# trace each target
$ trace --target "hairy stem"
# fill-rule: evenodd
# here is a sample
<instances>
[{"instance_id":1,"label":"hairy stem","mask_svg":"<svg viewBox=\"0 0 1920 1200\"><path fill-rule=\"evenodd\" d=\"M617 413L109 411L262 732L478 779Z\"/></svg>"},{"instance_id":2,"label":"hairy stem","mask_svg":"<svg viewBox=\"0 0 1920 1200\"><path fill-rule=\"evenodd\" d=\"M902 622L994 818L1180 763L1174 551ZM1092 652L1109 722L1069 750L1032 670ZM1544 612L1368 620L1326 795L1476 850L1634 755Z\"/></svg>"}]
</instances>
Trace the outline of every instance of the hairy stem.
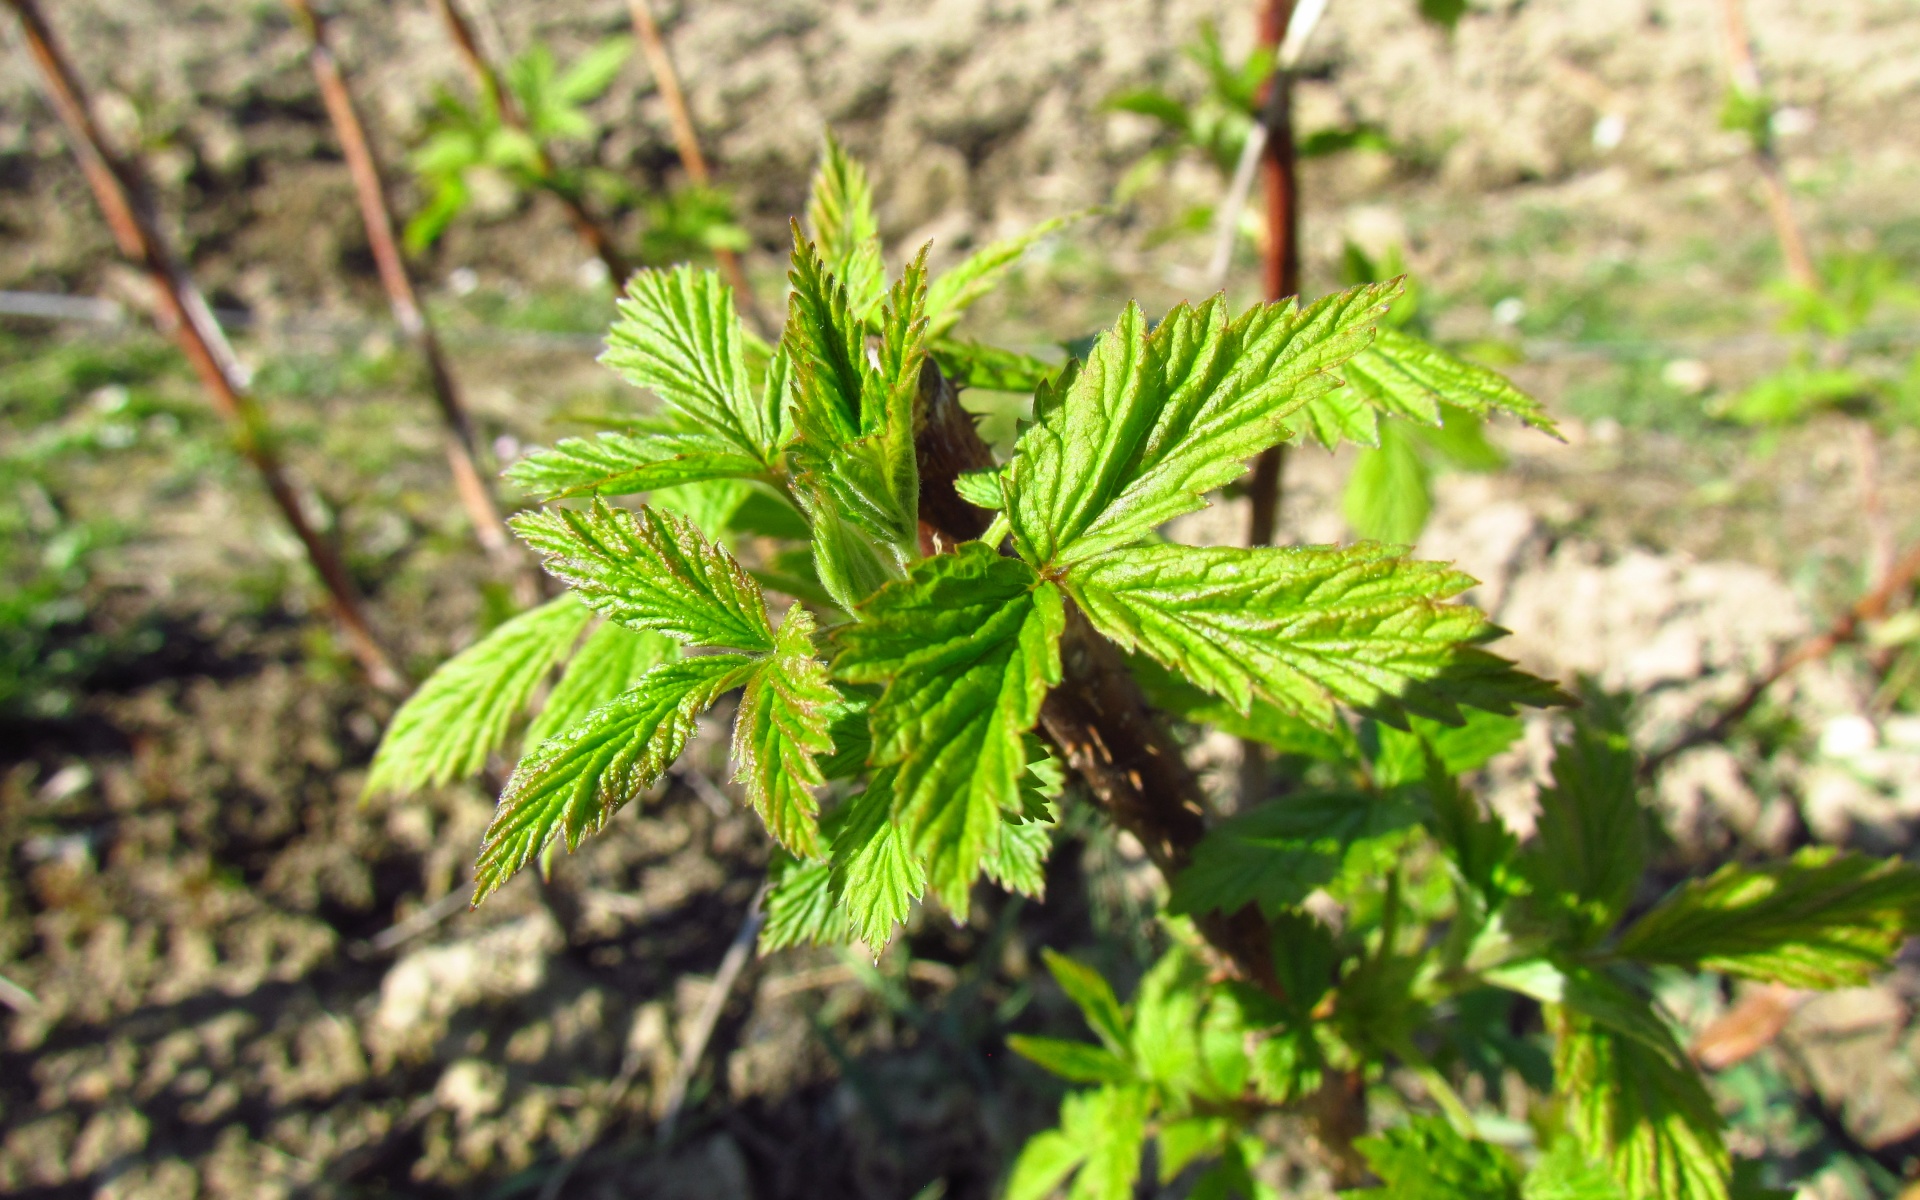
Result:
<instances>
[{"instance_id":1,"label":"hairy stem","mask_svg":"<svg viewBox=\"0 0 1920 1200\"><path fill-rule=\"evenodd\" d=\"M393 316L427 368L430 386L444 429L445 448L455 488L479 542L501 572L513 581L518 600L529 605L540 596L540 577L509 536L491 486L482 466L469 412L448 365L434 329L418 299L415 284L399 246L379 164L328 38L326 25L307 0L285 0L309 41L309 63L348 165L371 252Z\"/></svg>"},{"instance_id":2,"label":"hairy stem","mask_svg":"<svg viewBox=\"0 0 1920 1200\"><path fill-rule=\"evenodd\" d=\"M617 248L610 232L585 207L580 197L561 183L554 164L544 144L532 138L535 151L534 173L544 189L561 204L580 239L604 264L616 293L623 288L633 268ZM469 23L452 0L434 0L435 7L482 97L493 103L502 121L511 128L530 134L525 115L509 89L503 85L499 72L480 45Z\"/></svg>"},{"instance_id":3,"label":"hairy stem","mask_svg":"<svg viewBox=\"0 0 1920 1200\"><path fill-rule=\"evenodd\" d=\"M1135 837L1168 880L1188 865L1194 848L1205 833L1206 795L1174 740L1160 724L1116 647L1099 634L1079 611L1071 607L1061 649L1064 679L1041 706L1040 727L1116 825ZM983 535L994 515L967 502L954 491L953 480L963 471L995 466L991 450L980 438L951 384L929 358L922 370L920 399L924 420L917 442L921 486L920 507L922 546L932 552ZM1231 914L1210 913L1196 921L1203 934L1235 973L1278 996L1271 955L1271 931L1254 907Z\"/></svg>"},{"instance_id":4,"label":"hairy stem","mask_svg":"<svg viewBox=\"0 0 1920 1200\"><path fill-rule=\"evenodd\" d=\"M47 96L66 129L70 145L122 254L147 274L154 287L159 325L178 342L191 362L213 407L228 425L237 448L256 471L282 517L303 548L328 597L329 607L356 659L374 686L393 693L404 689L405 681L371 631L357 587L333 544L314 527L270 439L265 418L244 382L245 374L198 287L168 248L147 204L143 179L131 161L116 157L101 134L80 81L33 0L6 0L18 19Z\"/></svg>"}]
</instances>

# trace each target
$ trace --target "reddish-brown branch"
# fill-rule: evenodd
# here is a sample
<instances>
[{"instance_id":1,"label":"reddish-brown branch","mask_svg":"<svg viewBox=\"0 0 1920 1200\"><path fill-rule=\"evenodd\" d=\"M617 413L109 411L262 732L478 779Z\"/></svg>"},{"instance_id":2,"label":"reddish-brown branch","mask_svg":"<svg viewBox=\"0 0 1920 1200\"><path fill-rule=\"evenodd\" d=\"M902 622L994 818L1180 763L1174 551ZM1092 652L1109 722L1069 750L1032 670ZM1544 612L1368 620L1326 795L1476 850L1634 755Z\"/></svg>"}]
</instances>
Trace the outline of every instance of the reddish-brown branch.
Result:
<instances>
[{"instance_id":1,"label":"reddish-brown branch","mask_svg":"<svg viewBox=\"0 0 1920 1200\"><path fill-rule=\"evenodd\" d=\"M1300 294L1299 216L1295 146L1291 116L1291 80L1285 67L1277 63L1264 93L1261 121L1268 133L1262 170L1267 232L1263 276L1266 299L1273 301ZM1248 486L1250 505L1248 542L1255 546L1271 544L1275 535L1283 479L1285 446L1274 446L1257 457ZM1294 0L1264 0L1259 30L1259 44L1277 54L1294 9Z\"/></svg>"},{"instance_id":2,"label":"reddish-brown branch","mask_svg":"<svg viewBox=\"0 0 1920 1200\"><path fill-rule=\"evenodd\" d=\"M426 365L430 387L445 430L445 448L456 491L483 548L530 602L538 595L537 577L508 534L492 489L483 470L470 417L433 328L417 296L416 286L400 249L380 167L327 35L326 25L307 0L285 0L309 41L309 63L349 168L368 241L393 316Z\"/></svg>"},{"instance_id":3,"label":"reddish-brown branch","mask_svg":"<svg viewBox=\"0 0 1920 1200\"><path fill-rule=\"evenodd\" d=\"M610 232L585 207L580 197L562 183L546 146L533 138L535 156L534 171L544 189L561 204L578 237L605 265L616 292L622 289L633 268L619 251ZM435 7L482 97L493 104L502 121L510 127L530 135L526 117L478 41L471 26L452 0L434 0Z\"/></svg>"},{"instance_id":4,"label":"reddish-brown branch","mask_svg":"<svg viewBox=\"0 0 1920 1200\"><path fill-rule=\"evenodd\" d=\"M1920 579L1920 541L1898 556L1878 585L1840 615L1827 629L1793 647L1776 661L1773 667L1751 682L1738 698L1712 720L1685 733L1669 745L1646 756L1641 765L1641 775L1649 779L1667 762L1690 748L1720 740L1757 705L1771 687L1800 666L1823 658L1838 648L1858 640L1868 624L1884 618L1895 603Z\"/></svg>"},{"instance_id":5,"label":"reddish-brown branch","mask_svg":"<svg viewBox=\"0 0 1920 1200\"><path fill-rule=\"evenodd\" d=\"M678 154L690 178L697 186L708 186L711 182L711 173L700 144L677 72L648 0L628 0L630 17L642 54L654 76L667 110ZM733 291L740 311L763 335L774 332L758 304L739 257L730 249L722 247L713 251L717 262Z\"/></svg>"},{"instance_id":6,"label":"reddish-brown branch","mask_svg":"<svg viewBox=\"0 0 1920 1200\"><path fill-rule=\"evenodd\" d=\"M1814 265L1802 227L1796 217L1782 165L1768 138L1754 137L1751 150L1762 181L1766 202L1789 276L1799 285L1818 292L1822 282ZM1731 88L1744 99L1757 102L1764 97L1764 84L1753 50L1741 0L1720 0L1721 32Z\"/></svg>"},{"instance_id":7,"label":"reddish-brown branch","mask_svg":"<svg viewBox=\"0 0 1920 1200\"><path fill-rule=\"evenodd\" d=\"M267 435L265 420L243 383L243 373L201 292L167 247L146 205L143 181L132 163L114 156L97 126L83 87L33 0L7 0L19 22L48 98L67 131L71 148L124 256L145 271L154 286L159 324L176 340L197 372L212 406L229 425L238 451L252 464L287 525L301 543L328 596L329 605L354 656L376 687L395 692L405 684L370 629L357 588L333 545L314 528Z\"/></svg>"}]
</instances>

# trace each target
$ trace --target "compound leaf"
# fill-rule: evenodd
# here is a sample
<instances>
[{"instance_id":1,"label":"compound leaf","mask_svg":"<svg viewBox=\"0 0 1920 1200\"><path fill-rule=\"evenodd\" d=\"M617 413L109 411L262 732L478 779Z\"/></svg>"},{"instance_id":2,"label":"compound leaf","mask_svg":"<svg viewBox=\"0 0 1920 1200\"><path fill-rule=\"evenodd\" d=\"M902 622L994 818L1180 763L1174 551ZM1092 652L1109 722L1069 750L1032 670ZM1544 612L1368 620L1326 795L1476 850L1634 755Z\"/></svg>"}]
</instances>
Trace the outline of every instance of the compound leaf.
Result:
<instances>
[{"instance_id":1,"label":"compound leaf","mask_svg":"<svg viewBox=\"0 0 1920 1200\"><path fill-rule=\"evenodd\" d=\"M1884 968L1912 929L1920 912L1920 872L1896 859L1883 860L1811 846L1787 861L1753 866L1729 863L1707 878L1687 883L1628 929L1619 942L1618 953L1641 961L1712 970L1804 988L1828 989L1866 984L1873 973Z\"/></svg>"},{"instance_id":2,"label":"compound leaf","mask_svg":"<svg viewBox=\"0 0 1920 1200\"><path fill-rule=\"evenodd\" d=\"M826 782L816 758L833 752L829 723L840 697L829 681L825 664L814 656L814 617L798 603L790 608L776 636L772 653L760 661L745 685L735 720L732 749L737 781L744 785L747 800L760 814L773 838L791 853L802 858L818 858L822 852L814 791Z\"/></svg>"},{"instance_id":3,"label":"compound leaf","mask_svg":"<svg viewBox=\"0 0 1920 1200\"><path fill-rule=\"evenodd\" d=\"M725 550L706 540L689 520L653 508L615 509L596 498L590 510L550 510L516 516L510 523L525 541L544 556L548 571L567 582L587 605L610 619L635 629L657 631L689 644L765 652L773 650L774 640L758 584Z\"/></svg>"},{"instance_id":4,"label":"compound leaf","mask_svg":"<svg viewBox=\"0 0 1920 1200\"><path fill-rule=\"evenodd\" d=\"M664 663L649 671L637 685L590 713L582 722L523 757L504 789L476 862L474 904L478 904L559 837L571 851L589 833L597 832L615 812L641 794L675 760L694 730L697 717L723 693L744 681L754 661L741 655L708 655Z\"/></svg>"},{"instance_id":5,"label":"compound leaf","mask_svg":"<svg viewBox=\"0 0 1920 1200\"><path fill-rule=\"evenodd\" d=\"M914 852L928 862L931 885L952 910L964 913L966 896L1004 812L1020 808L1020 778L1028 763L1022 735L1036 723L1041 700L1061 677L1058 644L1065 620L1062 598L1027 566L977 542L915 564L907 579L884 587L860 608L860 623L841 628L836 673L848 681L888 684L871 711L874 765L898 767L892 818L903 827Z\"/></svg>"},{"instance_id":6,"label":"compound leaf","mask_svg":"<svg viewBox=\"0 0 1920 1200\"><path fill-rule=\"evenodd\" d=\"M634 385L651 390L701 428L771 472L779 455L781 414L765 394L752 386L744 355L744 334L734 308L732 293L715 272L684 266L638 271L628 282L601 360Z\"/></svg>"},{"instance_id":7,"label":"compound leaf","mask_svg":"<svg viewBox=\"0 0 1920 1200\"><path fill-rule=\"evenodd\" d=\"M765 463L739 451L723 438L700 432L663 430L647 432L610 432L587 438L566 438L549 449L534 451L509 467L505 477L537 499L544 501L589 494L628 495L686 483L758 476L766 473Z\"/></svg>"},{"instance_id":8,"label":"compound leaf","mask_svg":"<svg viewBox=\"0 0 1920 1200\"><path fill-rule=\"evenodd\" d=\"M1510 713L1515 704L1546 704L1565 700L1555 689L1472 645L1495 632L1476 609L1443 601L1473 585L1471 578L1443 564L1412 561L1396 548L1367 544L1344 548L1242 549L1164 545L1129 547L1074 566L1062 582L1096 626L1123 647L1149 656L1247 713L1257 697L1287 713L1331 728L1337 701L1360 707L1398 725L1409 712L1456 724L1462 720L1455 702Z\"/></svg>"},{"instance_id":9,"label":"compound leaf","mask_svg":"<svg viewBox=\"0 0 1920 1200\"><path fill-rule=\"evenodd\" d=\"M862 317L881 301L884 289L884 269L871 188L863 166L829 133L826 137L821 161L813 179L807 209L807 225L829 270L846 283L850 308L856 317Z\"/></svg>"},{"instance_id":10,"label":"compound leaf","mask_svg":"<svg viewBox=\"0 0 1920 1200\"><path fill-rule=\"evenodd\" d=\"M1332 370L1366 345L1385 304L1400 291L1399 281L1359 286L1301 309L1292 301L1257 306L1230 322L1218 296L1195 308L1182 303L1152 329L1139 307L1130 305L1114 328L1100 335L1083 370L1067 372L1035 394L1035 422L1019 440L1009 469L1009 515L1017 549L1029 561L1042 566L1064 565L1137 540L1156 525L1204 505L1204 494L1242 475L1246 459L1285 438L1284 419L1307 401L1341 383Z\"/></svg>"},{"instance_id":11,"label":"compound leaf","mask_svg":"<svg viewBox=\"0 0 1920 1200\"><path fill-rule=\"evenodd\" d=\"M577 639L592 614L572 596L564 596L508 620L472 646L442 664L396 713L375 755L366 784L368 794L409 791L475 775L485 766L487 756L504 742L512 722L523 712L536 688Z\"/></svg>"},{"instance_id":12,"label":"compound leaf","mask_svg":"<svg viewBox=\"0 0 1920 1200\"><path fill-rule=\"evenodd\" d=\"M677 646L664 635L633 630L611 621L603 622L585 639L571 659L538 715L529 725L522 744L531 749L579 721L590 712L636 684L650 668L677 655Z\"/></svg>"}]
</instances>

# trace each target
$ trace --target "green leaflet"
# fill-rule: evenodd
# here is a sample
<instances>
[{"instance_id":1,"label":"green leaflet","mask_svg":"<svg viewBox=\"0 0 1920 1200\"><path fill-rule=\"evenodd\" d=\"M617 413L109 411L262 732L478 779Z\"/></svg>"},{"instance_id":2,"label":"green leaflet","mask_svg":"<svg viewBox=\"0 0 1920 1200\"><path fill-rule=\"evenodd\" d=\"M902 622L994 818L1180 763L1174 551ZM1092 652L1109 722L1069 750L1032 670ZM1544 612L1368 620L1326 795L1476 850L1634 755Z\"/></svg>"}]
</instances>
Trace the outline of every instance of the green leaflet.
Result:
<instances>
[{"instance_id":1,"label":"green leaflet","mask_svg":"<svg viewBox=\"0 0 1920 1200\"><path fill-rule=\"evenodd\" d=\"M917 551L918 472L914 439L915 407L924 357L925 251L909 266L881 311L877 365L867 359L865 327L849 309L845 287L823 264L814 247L796 235L789 317L782 344L795 367L794 441L788 456L802 496L811 498L810 510L817 520L828 509L907 560Z\"/></svg>"},{"instance_id":2,"label":"green leaflet","mask_svg":"<svg viewBox=\"0 0 1920 1200\"><path fill-rule=\"evenodd\" d=\"M1443 564L1412 561L1396 548L1367 544L1344 548L1245 549L1164 545L1130 547L1076 565L1062 582L1096 626L1124 648L1145 654L1247 713L1257 697L1286 713L1331 728L1337 701L1360 707L1398 725L1412 712L1455 724L1461 720L1456 702L1499 712L1563 700L1555 690L1471 645L1492 631L1479 611L1443 601L1473 585L1472 579Z\"/></svg>"},{"instance_id":3,"label":"green leaflet","mask_svg":"<svg viewBox=\"0 0 1920 1200\"><path fill-rule=\"evenodd\" d=\"M1008 1048L1054 1075L1073 1083L1125 1083L1133 1077L1130 1065L1104 1047L1081 1042L1044 1037L1013 1035L1007 1038Z\"/></svg>"},{"instance_id":4,"label":"green leaflet","mask_svg":"<svg viewBox=\"0 0 1920 1200\"><path fill-rule=\"evenodd\" d=\"M852 313L862 319L881 299L886 284L871 188L864 169L829 132L825 139L821 161L813 179L807 209L807 228L817 243L829 271L846 282Z\"/></svg>"},{"instance_id":5,"label":"green leaflet","mask_svg":"<svg viewBox=\"0 0 1920 1200\"><path fill-rule=\"evenodd\" d=\"M930 353L946 376L957 388L1032 393L1046 380L1060 372L1060 365L1029 355L976 342L950 338L938 338L931 342Z\"/></svg>"},{"instance_id":6,"label":"green leaflet","mask_svg":"<svg viewBox=\"0 0 1920 1200\"><path fill-rule=\"evenodd\" d=\"M1687 883L1629 928L1621 938L1616 952L1641 961L1713 970L1800 987L1825 989L1862 985L1888 962L1920 920L1920 872L1896 859L1882 860L1811 846L1785 862L1751 866L1729 863L1708 878Z\"/></svg>"},{"instance_id":7,"label":"green leaflet","mask_svg":"<svg viewBox=\"0 0 1920 1200\"><path fill-rule=\"evenodd\" d=\"M1036 899L1044 898L1045 864L1051 848L1052 824L1034 820L1013 821L1004 818L990 836L980 861L981 872L1005 890Z\"/></svg>"},{"instance_id":8,"label":"green leaflet","mask_svg":"<svg viewBox=\"0 0 1920 1200\"><path fill-rule=\"evenodd\" d=\"M1424 529L1432 506L1431 473L1413 437L1401 423L1391 421L1378 431L1379 448L1361 450L1349 475L1343 495L1343 511L1350 529L1362 538L1400 545L1411 545Z\"/></svg>"},{"instance_id":9,"label":"green leaflet","mask_svg":"<svg viewBox=\"0 0 1920 1200\"><path fill-rule=\"evenodd\" d=\"M831 889L843 905L851 933L876 953L888 943L896 926L908 916L913 901L925 891L926 873L919 860L909 851L903 830L892 820L895 772L891 767L874 771L866 789L847 803L845 821L834 834L832 848Z\"/></svg>"},{"instance_id":10,"label":"green leaflet","mask_svg":"<svg viewBox=\"0 0 1920 1200\"><path fill-rule=\"evenodd\" d=\"M733 448L727 441L705 433L677 431L603 433L591 438L566 438L550 449L536 451L514 463L505 476L538 500L546 501L587 494L628 495L680 484L710 480L759 476L767 471L766 464Z\"/></svg>"},{"instance_id":11,"label":"green leaflet","mask_svg":"<svg viewBox=\"0 0 1920 1200\"><path fill-rule=\"evenodd\" d=\"M677 757L694 730L696 718L722 694L745 681L754 661L741 655L709 655L663 663L648 672L637 685L592 712L581 723L524 756L506 785L476 861L474 905L480 903L556 838L563 836L569 851L652 784Z\"/></svg>"},{"instance_id":12,"label":"green leaflet","mask_svg":"<svg viewBox=\"0 0 1920 1200\"><path fill-rule=\"evenodd\" d=\"M1533 905L1567 923L1574 938L1587 944L1610 932L1629 902L1647 864L1648 834L1638 795L1634 756L1624 734L1576 721L1571 738L1558 744L1552 767L1553 786L1539 789L1540 812L1534 841L1525 848L1520 864L1534 887Z\"/></svg>"},{"instance_id":13,"label":"green leaflet","mask_svg":"<svg viewBox=\"0 0 1920 1200\"><path fill-rule=\"evenodd\" d=\"M552 510L518 515L510 522L523 539L545 557L547 570L567 582L587 605L610 619L636 629L658 631L688 644L765 652L773 649L774 641L759 587L729 554L708 542L686 519L650 508L632 510L613 508L596 498L591 510Z\"/></svg>"},{"instance_id":14,"label":"green leaflet","mask_svg":"<svg viewBox=\"0 0 1920 1200\"><path fill-rule=\"evenodd\" d=\"M1379 444L1381 415L1401 418L1428 427L1442 424L1443 405L1450 405L1482 417L1504 412L1557 438L1561 435L1545 409L1496 371L1461 359L1399 328L1381 327L1370 346L1353 356L1341 371L1350 387L1316 397L1299 415L1305 430L1329 449L1344 441L1370 446Z\"/></svg>"},{"instance_id":15,"label":"green leaflet","mask_svg":"<svg viewBox=\"0 0 1920 1200\"><path fill-rule=\"evenodd\" d=\"M1626 1200L1625 1194L1603 1166L1589 1159L1575 1137L1563 1135L1556 1139L1522 1182L1521 1200Z\"/></svg>"},{"instance_id":16,"label":"green leaflet","mask_svg":"<svg viewBox=\"0 0 1920 1200\"><path fill-rule=\"evenodd\" d=\"M634 385L651 390L708 434L723 441L770 472L780 453L781 412L772 402L779 397L755 393L745 363L742 332L731 293L715 272L686 266L637 272L629 281L601 360Z\"/></svg>"},{"instance_id":17,"label":"green leaflet","mask_svg":"<svg viewBox=\"0 0 1920 1200\"><path fill-rule=\"evenodd\" d=\"M1005 1191L1005 1200L1044 1200L1071 1176L1075 1176L1069 1200L1131 1200L1138 1176L1148 1117L1152 1106L1151 1096L1144 1087L1124 1085L1071 1094L1062 1102L1060 1127L1030 1138L1017 1160Z\"/></svg>"},{"instance_id":18,"label":"green leaflet","mask_svg":"<svg viewBox=\"0 0 1920 1200\"><path fill-rule=\"evenodd\" d=\"M1058 643L1065 621L1062 598L1022 562L1001 557L980 543L965 543L955 552L917 562L905 580L883 588L860 607L860 622L840 629L836 675L850 681L888 684L871 709L874 765L898 767L892 814L916 854L926 860L932 887L955 913L965 912L966 896L1004 812L1020 808L1020 778L1028 763L1022 735L1036 723L1044 694L1061 679Z\"/></svg>"},{"instance_id":19,"label":"green leaflet","mask_svg":"<svg viewBox=\"0 0 1920 1200\"><path fill-rule=\"evenodd\" d=\"M797 603L790 608L776 636L773 652L759 662L746 683L735 720L732 749L737 781L744 785L748 802L759 812L771 835L793 855L815 859L823 853L817 821L818 803L812 791L826 784L815 758L833 752L828 723L840 698L829 681L825 665L814 656L814 617Z\"/></svg>"},{"instance_id":20,"label":"green leaflet","mask_svg":"<svg viewBox=\"0 0 1920 1200\"><path fill-rule=\"evenodd\" d=\"M831 499L814 499L803 495L812 525L810 543L814 571L829 599L841 609L850 613L882 586L903 577L898 554L877 544L867 533L843 518Z\"/></svg>"},{"instance_id":21,"label":"green leaflet","mask_svg":"<svg viewBox=\"0 0 1920 1200\"><path fill-rule=\"evenodd\" d=\"M833 894L830 865L824 862L805 862L780 854L769 872L769 889L765 902L766 920L758 940L758 952L763 955L795 946L828 944L846 939L848 923Z\"/></svg>"},{"instance_id":22,"label":"green leaflet","mask_svg":"<svg viewBox=\"0 0 1920 1200\"><path fill-rule=\"evenodd\" d=\"M1064 566L1136 540L1156 525L1204 505L1204 494L1242 475L1246 459L1285 438L1284 417L1315 396L1340 384L1330 371L1366 345L1385 303L1399 292L1398 281L1357 287L1299 310L1292 301L1254 307L1230 323L1217 296L1198 307L1178 305L1152 332L1138 306L1130 306L1113 329L1101 335L1083 369L1067 372L1035 394L1035 423L1021 436L1009 468L1009 515L1017 549L1028 561L1045 567Z\"/></svg>"},{"instance_id":23,"label":"green leaflet","mask_svg":"<svg viewBox=\"0 0 1920 1200\"><path fill-rule=\"evenodd\" d=\"M997 467L961 472L953 481L954 490L961 498L978 507L992 511L997 511L1004 508L1003 471Z\"/></svg>"},{"instance_id":24,"label":"green leaflet","mask_svg":"<svg viewBox=\"0 0 1920 1200\"><path fill-rule=\"evenodd\" d=\"M677 646L664 635L633 630L613 622L604 622L581 643L542 708L525 733L522 745L531 749L584 718L590 712L632 686L652 667L677 655Z\"/></svg>"},{"instance_id":25,"label":"green leaflet","mask_svg":"<svg viewBox=\"0 0 1920 1200\"><path fill-rule=\"evenodd\" d=\"M1270 919L1303 900L1309 893L1337 877L1347 849L1355 843L1410 826L1421 818L1418 809L1402 795L1358 792L1329 792L1292 795L1242 813L1212 828L1195 849L1192 864L1174 879L1168 910L1175 913L1231 912L1255 902Z\"/></svg>"},{"instance_id":26,"label":"green leaflet","mask_svg":"<svg viewBox=\"0 0 1920 1200\"><path fill-rule=\"evenodd\" d=\"M1730 1161L1721 1136L1721 1121L1697 1074L1682 1056L1659 1053L1644 1042L1568 1012L1559 1018L1554 1065L1556 1084L1571 1106L1571 1125L1586 1153L1605 1162L1629 1200L1727 1200Z\"/></svg>"},{"instance_id":27,"label":"green leaflet","mask_svg":"<svg viewBox=\"0 0 1920 1200\"><path fill-rule=\"evenodd\" d=\"M1123 1058L1130 1057L1129 1021L1110 984L1097 970L1069 956L1043 948L1043 960L1056 982L1081 1011L1089 1026L1112 1053Z\"/></svg>"},{"instance_id":28,"label":"green leaflet","mask_svg":"<svg viewBox=\"0 0 1920 1200\"><path fill-rule=\"evenodd\" d=\"M1520 1172L1510 1155L1484 1142L1467 1139L1440 1117L1416 1115L1406 1124L1357 1141L1356 1146L1383 1183L1383 1193L1397 1200L1520 1200Z\"/></svg>"},{"instance_id":29,"label":"green leaflet","mask_svg":"<svg viewBox=\"0 0 1920 1200\"><path fill-rule=\"evenodd\" d=\"M1065 226L1070 218L1054 218L1042 222L1016 236L991 243L976 251L934 280L927 296L928 333L931 338L939 338L951 329L969 307L996 288L1008 269L1042 238Z\"/></svg>"},{"instance_id":30,"label":"green leaflet","mask_svg":"<svg viewBox=\"0 0 1920 1200\"><path fill-rule=\"evenodd\" d=\"M504 742L513 720L523 712L536 688L577 639L592 614L576 600L566 595L508 620L472 646L441 665L395 714L375 755L365 787L367 794L412 791L475 775L485 766L487 756Z\"/></svg>"}]
</instances>

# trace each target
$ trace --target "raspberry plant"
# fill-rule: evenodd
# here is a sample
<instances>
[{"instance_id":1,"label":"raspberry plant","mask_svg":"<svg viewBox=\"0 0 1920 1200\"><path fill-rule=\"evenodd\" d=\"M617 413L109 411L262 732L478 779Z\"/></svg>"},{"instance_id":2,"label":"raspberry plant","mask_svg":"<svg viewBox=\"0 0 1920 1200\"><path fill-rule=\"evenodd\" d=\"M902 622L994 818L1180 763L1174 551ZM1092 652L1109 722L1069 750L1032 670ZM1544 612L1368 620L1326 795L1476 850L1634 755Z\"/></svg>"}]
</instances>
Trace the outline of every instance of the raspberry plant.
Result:
<instances>
[{"instance_id":1,"label":"raspberry plant","mask_svg":"<svg viewBox=\"0 0 1920 1200\"><path fill-rule=\"evenodd\" d=\"M705 710L738 692L731 739L736 780L775 843L762 949L857 940L877 955L920 901L964 919L980 881L1038 898L1062 810L1079 804L1136 837L1170 884L1160 924L1166 951L1125 1004L1092 967L1049 953L1052 973L1098 1040L1013 1039L1014 1049L1074 1084L1055 1129L1028 1142L1007 1185L1012 1199L1126 1200L1148 1162L1196 1196L1265 1196L1263 1113L1302 1113L1334 1181L1420 1196L1722 1199L1754 1182L1732 1166L1711 1099L1655 1000L1654 971L1679 968L1821 988L1860 983L1896 950L1920 901L1920 875L1903 865L1818 850L1685 883L1649 907L1642 888L1652 842L1626 741L1598 703L1559 747L1534 836L1523 845L1458 782L1519 737L1517 710L1568 699L1484 648L1502 632L1457 598L1473 580L1384 544L1249 549L1175 544L1159 530L1241 476L1248 458L1330 415L1359 422L1380 402L1484 408L1482 376L1383 324L1403 282L1368 282L1309 304L1179 304L1155 323L1131 304L1080 361L1056 369L953 338L952 327L1033 236L986 248L933 278L923 249L887 287L864 173L830 142L804 227L795 223L787 323L776 346L744 330L717 275L684 267L634 275L603 359L664 406L627 430L563 442L516 464L511 477L549 502L514 525L569 590L448 661L398 713L375 760L368 787L404 791L479 773L560 664L478 854L476 904L529 864L601 830L675 762ZM1179 735L1210 724L1284 753L1292 786L1222 820L1183 758ZM1037 373L1032 419L999 462L957 402L952 380ZM1474 1113L1456 1080L1526 1081L1526 1125ZM744 532L781 545L750 568L728 547ZM1515 1033L1516 1017L1538 1012L1553 1051Z\"/></svg>"}]
</instances>

